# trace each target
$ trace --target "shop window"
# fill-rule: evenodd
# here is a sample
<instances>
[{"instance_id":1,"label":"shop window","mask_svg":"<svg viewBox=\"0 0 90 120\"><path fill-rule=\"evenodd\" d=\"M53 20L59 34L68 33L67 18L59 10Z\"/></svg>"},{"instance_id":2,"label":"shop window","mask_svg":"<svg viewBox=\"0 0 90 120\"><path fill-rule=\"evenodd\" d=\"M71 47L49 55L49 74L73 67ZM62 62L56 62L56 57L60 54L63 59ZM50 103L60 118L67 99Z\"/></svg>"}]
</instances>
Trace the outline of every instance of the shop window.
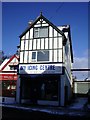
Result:
<instances>
[{"instance_id":1,"label":"shop window","mask_svg":"<svg viewBox=\"0 0 90 120\"><path fill-rule=\"evenodd\" d=\"M16 87L16 81L14 80L9 80L5 81L2 81L2 96L7 97L15 97Z\"/></svg>"},{"instance_id":2,"label":"shop window","mask_svg":"<svg viewBox=\"0 0 90 120\"><path fill-rule=\"evenodd\" d=\"M2 81L0 81L0 96L2 96Z\"/></svg>"},{"instance_id":3,"label":"shop window","mask_svg":"<svg viewBox=\"0 0 90 120\"><path fill-rule=\"evenodd\" d=\"M57 101L58 99L58 81L56 80L46 80L45 82L41 84L41 93L40 91L41 95L41 98L39 99L46 100Z\"/></svg>"},{"instance_id":4,"label":"shop window","mask_svg":"<svg viewBox=\"0 0 90 120\"><path fill-rule=\"evenodd\" d=\"M43 37L48 37L48 27L41 27L37 28L34 28L34 38Z\"/></svg>"}]
</instances>

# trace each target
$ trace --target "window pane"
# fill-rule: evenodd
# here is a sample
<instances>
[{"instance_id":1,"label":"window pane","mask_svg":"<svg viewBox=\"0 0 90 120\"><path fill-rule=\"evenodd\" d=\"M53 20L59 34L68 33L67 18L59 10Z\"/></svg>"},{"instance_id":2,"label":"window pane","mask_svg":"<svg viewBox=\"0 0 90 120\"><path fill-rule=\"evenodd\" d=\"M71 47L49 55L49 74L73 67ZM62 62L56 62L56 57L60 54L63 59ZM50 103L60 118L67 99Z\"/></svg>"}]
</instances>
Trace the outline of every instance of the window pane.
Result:
<instances>
[{"instance_id":1,"label":"window pane","mask_svg":"<svg viewBox=\"0 0 90 120\"><path fill-rule=\"evenodd\" d=\"M48 37L48 28L47 27L44 27L40 28L39 32L39 36L42 37Z\"/></svg>"},{"instance_id":2,"label":"window pane","mask_svg":"<svg viewBox=\"0 0 90 120\"><path fill-rule=\"evenodd\" d=\"M39 28L34 28L34 36L35 38L39 37Z\"/></svg>"},{"instance_id":3,"label":"window pane","mask_svg":"<svg viewBox=\"0 0 90 120\"><path fill-rule=\"evenodd\" d=\"M38 52L37 53L37 61L49 61L49 51L40 51Z\"/></svg>"},{"instance_id":4,"label":"window pane","mask_svg":"<svg viewBox=\"0 0 90 120\"><path fill-rule=\"evenodd\" d=\"M40 37L48 37L48 27L41 27L39 28L34 28L34 36L35 38Z\"/></svg>"},{"instance_id":5,"label":"window pane","mask_svg":"<svg viewBox=\"0 0 90 120\"><path fill-rule=\"evenodd\" d=\"M35 38L39 37L39 32L38 31L34 31L34 36Z\"/></svg>"},{"instance_id":6,"label":"window pane","mask_svg":"<svg viewBox=\"0 0 90 120\"><path fill-rule=\"evenodd\" d=\"M32 52L32 59L36 59L36 52Z\"/></svg>"}]
</instances>

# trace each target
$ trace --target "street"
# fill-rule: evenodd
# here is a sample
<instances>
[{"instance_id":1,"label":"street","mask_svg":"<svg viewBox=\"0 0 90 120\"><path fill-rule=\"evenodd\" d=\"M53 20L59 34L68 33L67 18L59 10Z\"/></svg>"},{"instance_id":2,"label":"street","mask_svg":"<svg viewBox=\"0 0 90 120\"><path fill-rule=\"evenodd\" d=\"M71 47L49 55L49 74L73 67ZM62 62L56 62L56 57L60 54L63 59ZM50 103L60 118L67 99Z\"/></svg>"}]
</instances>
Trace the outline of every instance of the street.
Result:
<instances>
[{"instance_id":1,"label":"street","mask_svg":"<svg viewBox=\"0 0 90 120\"><path fill-rule=\"evenodd\" d=\"M40 111L35 110L37 111L35 111L27 109L27 110L18 109L16 108L2 107L2 120L7 120L7 119L11 120L15 119L16 120L18 119L19 120L23 119L21 120L74 120L78 119L79 120L83 119L88 120L90 119L90 115L89 114L90 110L86 115L82 114L84 115L80 115L80 113L81 112L77 111L76 115L75 112L71 110L72 111L68 112L64 110L61 110L57 111L61 113L59 114L55 113L55 112L54 110L54 114L46 112Z\"/></svg>"}]
</instances>

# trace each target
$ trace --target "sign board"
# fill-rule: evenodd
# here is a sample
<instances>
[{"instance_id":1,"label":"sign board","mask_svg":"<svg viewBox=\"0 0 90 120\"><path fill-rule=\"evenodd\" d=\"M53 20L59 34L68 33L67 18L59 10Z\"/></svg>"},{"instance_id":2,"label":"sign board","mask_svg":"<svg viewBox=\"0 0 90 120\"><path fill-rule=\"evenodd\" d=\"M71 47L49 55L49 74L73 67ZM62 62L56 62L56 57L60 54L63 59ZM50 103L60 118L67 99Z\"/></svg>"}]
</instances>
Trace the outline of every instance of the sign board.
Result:
<instances>
[{"instance_id":1,"label":"sign board","mask_svg":"<svg viewBox=\"0 0 90 120\"><path fill-rule=\"evenodd\" d=\"M62 64L19 64L19 74L62 74Z\"/></svg>"},{"instance_id":2,"label":"sign board","mask_svg":"<svg viewBox=\"0 0 90 120\"><path fill-rule=\"evenodd\" d=\"M17 74L0 74L0 80L17 80L18 77Z\"/></svg>"}]
</instances>

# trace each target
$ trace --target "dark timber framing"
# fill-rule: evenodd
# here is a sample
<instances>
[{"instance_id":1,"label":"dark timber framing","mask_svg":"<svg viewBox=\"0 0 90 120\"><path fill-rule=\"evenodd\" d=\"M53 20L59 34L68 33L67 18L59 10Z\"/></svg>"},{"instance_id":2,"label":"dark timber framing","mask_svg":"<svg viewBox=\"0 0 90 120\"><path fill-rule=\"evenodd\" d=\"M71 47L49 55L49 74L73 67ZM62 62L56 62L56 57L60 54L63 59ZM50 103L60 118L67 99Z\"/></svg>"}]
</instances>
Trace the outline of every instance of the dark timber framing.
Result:
<instances>
[{"instance_id":1,"label":"dark timber framing","mask_svg":"<svg viewBox=\"0 0 90 120\"><path fill-rule=\"evenodd\" d=\"M60 30L52 23L41 14L40 15L31 25L32 26L29 26L19 37L21 38L24 34L25 36L25 33L29 31L30 28L34 28L33 27L37 22L38 21L41 19L45 20L49 25L53 26L53 28L57 31L63 36L66 38L63 32Z\"/></svg>"},{"instance_id":2,"label":"dark timber framing","mask_svg":"<svg viewBox=\"0 0 90 120\"><path fill-rule=\"evenodd\" d=\"M55 101L59 103L59 107L60 105L64 105L63 100L64 102L64 84L67 84L68 87L69 85L66 81L67 78L68 79L70 84L70 79L71 79L70 75L72 75L67 70L66 66L63 65L65 64L64 57L64 48L68 40L70 43L70 49L71 53L70 58L70 63L73 62L73 58L72 47L70 30L70 26L66 26L66 28L62 30L61 30L52 23L41 14L40 15L20 36L19 35L20 39L20 47L22 44L21 50L20 48L21 56L21 60L19 64L20 65L19 68L21 71L21 67L23 67L25 66L26 68L34 66L37 64L37 66L41 66L42 65L46 67L49 67L55 64L55 69L51 69L56 71L55 73L51 71L49 72L46 70L52 70L50 69L43 69L44 70L44 71L41 71L42 69L36 69L39 71L38 72L30 71L29 72L27 71L31 69L26 69L21 72L20 72L19 70L18 75L20 75L20 101L22 98L23 87L22 84L23 82L22 77L24 80L25 76L27 79L29 78L33 80L38 78L32 78L34 77L38 77L40 80L42 77L42 82L44 77L44 79L48 78L52 80L54 79L58 81L58 85L57 90L58 88L58 95L56 93L56 96L58 96L58 99L59 100ZM35 51L37 56L38 51L50 51L45 53L47 55L44 57L48 58L47 56L49 52L49 58L48 62L47 59L43 61L44 60L38 61L36 56L35 62L33 59L32 56L33 51L34 53ZM38 28L43 28L45 27L48 29L42 29L44 30L40 32L42 33L46 33L44 34L37 34L38 31L39 33L39 29ZM68 32L70 41L67 39L65 35L65 32ZM31 95L28 93L27 91L28 95ZM38 67L36 68L40 68L41 67ZM37 33L35 34L34 34L35 32ZM28 84L27 82L26 86ZM57 85L57 84L55 84L53 85ZM54 100L52 99L51 99L52 101ZM36 27L37 29L35 30ZM35 75L37 76L32 76ZM65 78L64 76L65 74ZM63 79L64 77L65 79ZM55 104L57 104L56 102ZM62 56L59 56L60 55ZM54 77L56 78L53 78ZM41 90L41 87L40 88Z\"/></svg>"},{"instance_id":3,"label":"dark timber framing","mask_svg":"<svg viewBox=\"0 0 90 120\"><path fill-rule=\"evenodd\" d=\"M41 19L45 20L45 21L51 26L64 37L64 42L63 40L64 44L67 43L65 41L67 41L65 35L64 36L65 28L63 31L59 30L56 26L43 16L41 12L40 16L28 27L19 37L21 38L24 34L25 36L26 31L27 32L32 28L33 28L36 23ZM71 58L73 63L73 59L72 48L71 38L70 34L71 36L70 32L70 28L68 28L69 32L70 41L71 53ZM33 32L33 34L34 34L34 33ZM50 37L49 36L49 38L50 38Z\"/></svg>"},{"instance_id":4,"label":"dark timber framing","mask_svg":"<svg viewBox=\"0 0 90 120\"><path fill-rule=\"evenodd\" d=\"M88 68L78 68L74 69L71 69L71 71L90 71L90 69Z\"/></svg>"}]
</instances>

